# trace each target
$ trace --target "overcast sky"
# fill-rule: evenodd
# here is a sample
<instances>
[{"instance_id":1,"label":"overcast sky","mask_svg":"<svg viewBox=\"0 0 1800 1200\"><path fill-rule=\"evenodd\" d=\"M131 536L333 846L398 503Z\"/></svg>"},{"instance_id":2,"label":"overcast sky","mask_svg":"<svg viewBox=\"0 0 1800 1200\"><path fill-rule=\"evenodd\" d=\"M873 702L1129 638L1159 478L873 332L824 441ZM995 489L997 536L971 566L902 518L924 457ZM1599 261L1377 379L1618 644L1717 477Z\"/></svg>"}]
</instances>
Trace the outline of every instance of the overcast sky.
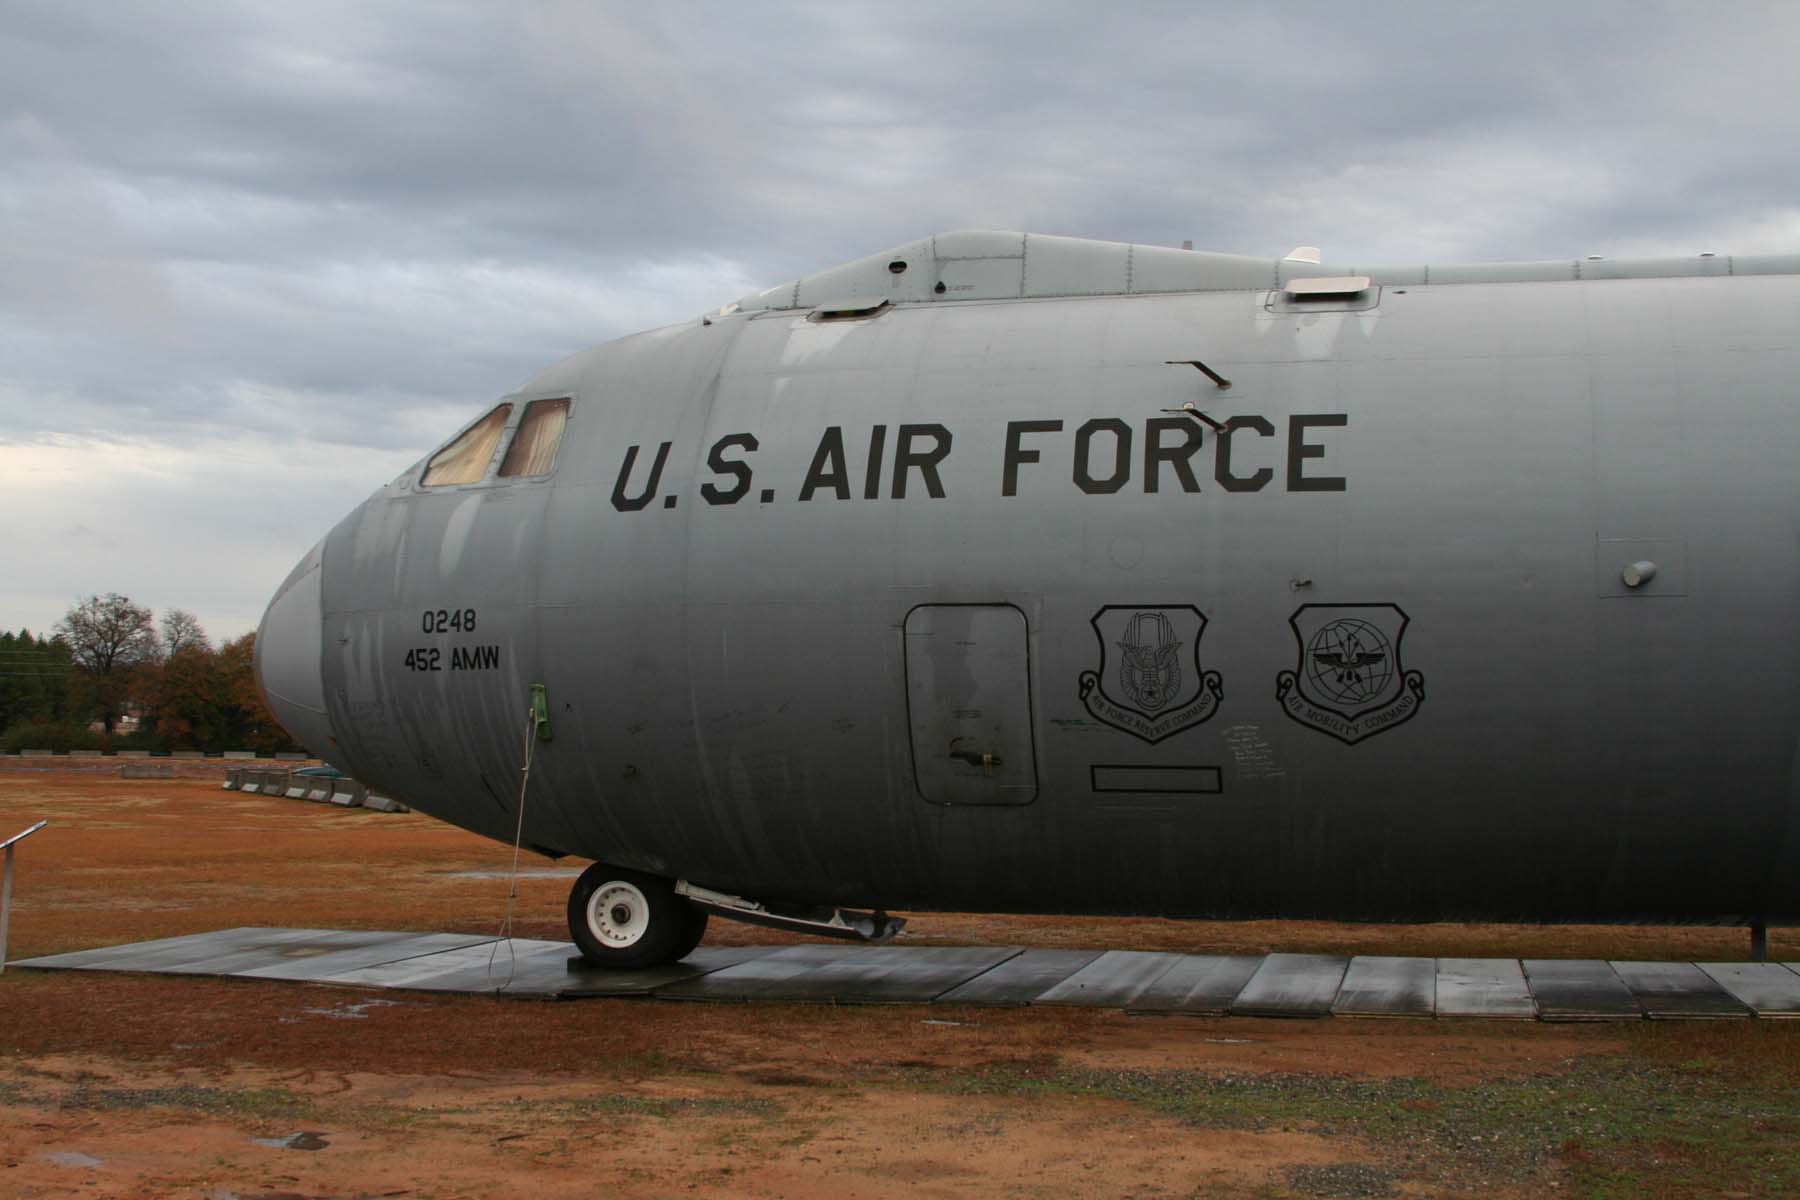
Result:
<instances>
[{"instance_id":1,"label":"overcast sky","mask_svg":"<svg viewBox=\"0 0 1800 1200\"><path fill-rule=\"evenodd\" d=\"M249 631L286 570L339 516L493 399L567 354L940 229L1003 228L1278 256L1300 242L1323 246L1326 261L1394 262L1800 250L1800 3L1186 4L815 4L93 3L0 1L0 628L47 630L78 595L118 590L156 608L190 608L216 637Z\"/></svg>"}]
</instances>

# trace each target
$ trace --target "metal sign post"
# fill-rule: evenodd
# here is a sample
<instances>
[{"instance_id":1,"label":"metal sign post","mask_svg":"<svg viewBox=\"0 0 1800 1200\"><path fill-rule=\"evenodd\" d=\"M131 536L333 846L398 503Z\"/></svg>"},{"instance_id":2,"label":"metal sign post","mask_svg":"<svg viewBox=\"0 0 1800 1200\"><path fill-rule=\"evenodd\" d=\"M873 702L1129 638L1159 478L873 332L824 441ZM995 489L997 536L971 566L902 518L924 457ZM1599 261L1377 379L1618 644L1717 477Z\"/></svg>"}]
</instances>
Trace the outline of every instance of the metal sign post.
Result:
<instances>
[{"instance_id":1,"label":"metal sign post","mask_svg":"<svg viewBox=\"0 0 1800 1200\"><path fill-rule=\"evenodd\" d=\"M12 886L13 867L16 844L47 825L47 820L42 820L0 844L4 851L4 865L0 869L0 974L4 971L5 966Z\"/></svg>"}]
</instances>

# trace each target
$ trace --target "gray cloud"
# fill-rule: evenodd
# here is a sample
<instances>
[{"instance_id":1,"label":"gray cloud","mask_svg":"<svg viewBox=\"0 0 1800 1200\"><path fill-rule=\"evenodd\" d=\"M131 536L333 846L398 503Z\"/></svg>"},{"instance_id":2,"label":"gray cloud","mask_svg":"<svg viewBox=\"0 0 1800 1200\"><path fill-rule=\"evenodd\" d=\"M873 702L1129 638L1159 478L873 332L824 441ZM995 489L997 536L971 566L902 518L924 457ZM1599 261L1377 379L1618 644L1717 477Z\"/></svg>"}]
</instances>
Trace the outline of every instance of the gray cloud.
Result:
<instances>
[{"instance_id":1,"label":"gray cloud","mask_svg":"<svg viewBox=\"0 0 1800 1200\"><path fill-rule=\"evenodd\" d=\"M239 631L293 558L359 494L411 461L482 403L570 352L937 229L990 226L1275 255L1300 242L1322 245L1330 262L1388 262L1789 249L1800 239L1799 105L1790 79L1800 8L1765 1L1706 7L1641 3L973 5L335 3L78 5L0 2L0 441L8 502L46 512L45 529L84 527L118 543L101 555L90 537L47 537L33 588L0 583L0 624L46 624L80 591L152 592ZM120 472L134 451L158 470L84 482L60 472L85 451ZM170 525L183 531L179 550L156 542Z\"/></svg>"}]
</instances>

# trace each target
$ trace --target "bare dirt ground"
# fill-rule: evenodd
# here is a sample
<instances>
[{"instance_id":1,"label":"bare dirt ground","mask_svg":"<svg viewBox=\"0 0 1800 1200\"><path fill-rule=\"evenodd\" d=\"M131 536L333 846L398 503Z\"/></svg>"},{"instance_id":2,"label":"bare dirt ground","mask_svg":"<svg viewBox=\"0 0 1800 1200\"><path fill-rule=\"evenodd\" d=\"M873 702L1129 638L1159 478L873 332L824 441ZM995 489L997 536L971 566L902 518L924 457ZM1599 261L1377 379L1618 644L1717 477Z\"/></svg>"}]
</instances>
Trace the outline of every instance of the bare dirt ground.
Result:
<instances>
[{"instance_id":1,"label":"bare dirt ground","mask_svg":"<svg viewBox=\"0 0 1800 1200\"><path fill-rule=\"evenodd\" d=\"M335 989L284 983L8 970L0 979L0 1197L970 1196L1783 1196L1800 1194L1800 1026L1748 1021L1572 1026L1481 1022L1142 1018L1087 1011L712 1006L624 1000L547 1003ZM179 780L121 781L114 766L14 762L0 767L0 836L48 816L18 856L12 958L247 924L493 932L502 916L510 851L416 815L377 814L221 791L218 767L188 766ZM1744 957L1740 930L1442 925L1405 927L918 915L909 941L1230 952L1271 951L1701 959ZM516 933L562 938L568 873L524 879ZM707 938L716 944L793 940L715 920ZM1775 956L1800 961L1800 932L1775 930Z\"/></svg>"}]
</instances>

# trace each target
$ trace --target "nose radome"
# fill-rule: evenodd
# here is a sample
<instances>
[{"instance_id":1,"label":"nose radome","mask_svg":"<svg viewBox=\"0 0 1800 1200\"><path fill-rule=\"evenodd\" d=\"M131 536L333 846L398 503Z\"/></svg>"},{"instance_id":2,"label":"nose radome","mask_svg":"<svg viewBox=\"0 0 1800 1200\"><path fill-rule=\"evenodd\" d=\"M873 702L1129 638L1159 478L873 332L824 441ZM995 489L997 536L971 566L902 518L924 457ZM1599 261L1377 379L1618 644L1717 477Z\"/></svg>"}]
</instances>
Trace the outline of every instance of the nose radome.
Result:
<instances>
[{"instance_id":1,"label":"nose radome","mask_svg":"<svg viewBox=\"0 0 1800 1200\"><path fill-rule=\"evenodd\" d=\"M309 551L279 588L262 619L255 645L255 674L266 704L292 737L314 754L328 759L335 748L325 704L322 670L322 566L323 540Z\"/></svg>"}]
</instances>

